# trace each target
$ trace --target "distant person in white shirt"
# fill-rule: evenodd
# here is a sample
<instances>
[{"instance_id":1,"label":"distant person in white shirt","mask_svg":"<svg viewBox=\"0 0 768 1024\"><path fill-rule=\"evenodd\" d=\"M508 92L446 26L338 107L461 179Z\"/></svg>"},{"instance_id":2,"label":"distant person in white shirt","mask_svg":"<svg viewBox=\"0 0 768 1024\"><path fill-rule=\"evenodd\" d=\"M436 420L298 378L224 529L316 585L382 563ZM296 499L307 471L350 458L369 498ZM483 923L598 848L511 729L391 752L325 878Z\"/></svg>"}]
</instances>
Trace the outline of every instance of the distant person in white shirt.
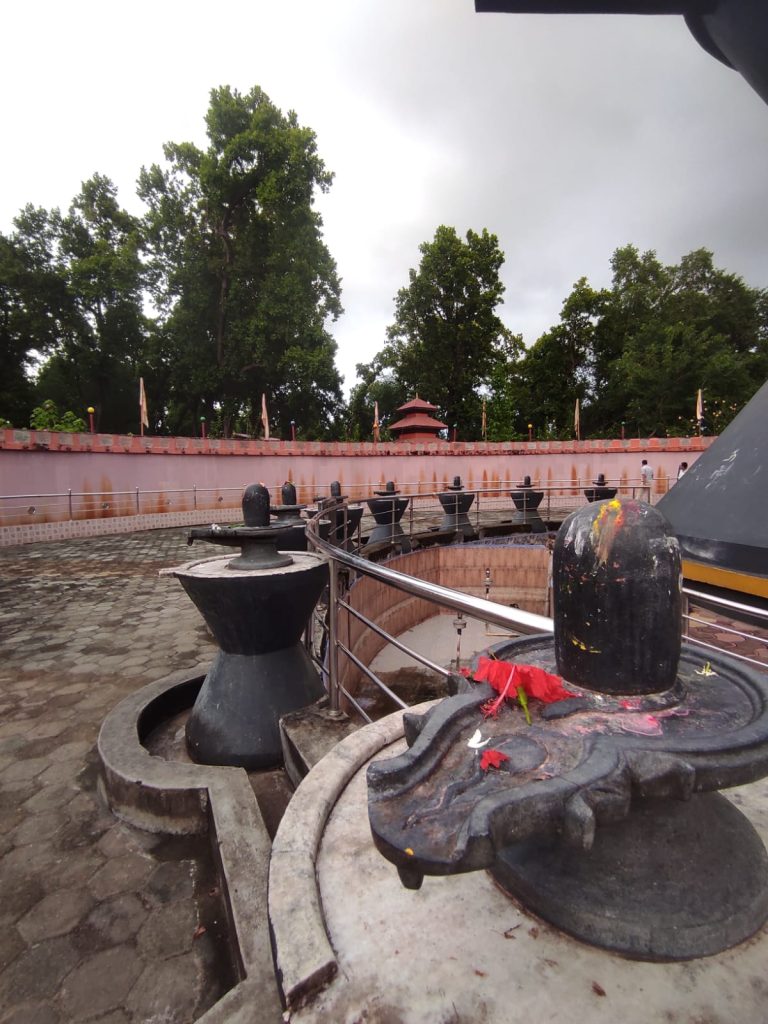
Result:
<instances>
[{"instance_id":1,"label":"distant person in white shirt","mask_svg":"<svg viewBox=\"0 0 768 1024\"><path fill-rule=\"evenodd\" d=\"M650 487L653 480L653 471L646 459L643 459L641 465L641 475L642 485Z\"/></svg>"},{"instance_id":2,"label":"distant person in white shirt","mask_svg":"<svg viewBox=\"0 0 768 1024\"><path fill-rule=\"evenodd\" d=\"M677 476L677 480L679 480L684 476L688 469L688 463L684 461L680 465L678 469Z\"/></svg>"}]
</instances>

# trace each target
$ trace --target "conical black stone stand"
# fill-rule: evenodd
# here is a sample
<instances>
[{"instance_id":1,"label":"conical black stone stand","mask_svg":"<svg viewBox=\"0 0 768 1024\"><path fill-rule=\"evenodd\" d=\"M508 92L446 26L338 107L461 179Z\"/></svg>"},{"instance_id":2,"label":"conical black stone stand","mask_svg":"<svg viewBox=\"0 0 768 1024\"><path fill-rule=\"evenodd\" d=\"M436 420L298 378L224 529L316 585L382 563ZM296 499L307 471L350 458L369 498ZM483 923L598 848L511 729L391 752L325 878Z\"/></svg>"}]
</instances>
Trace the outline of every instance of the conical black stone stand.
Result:
<instances>
[{"instance_id":1,"label":"conical black stone stand","mask_svg":"<svg viewBox=\"0 0 768 1024\"><path fill-rule=\"evenodd\" d=\"M696 794L686 804L668 800L639 801L625 820L597 828L593 849L587 852L560 844L554 846L522 845L508 847L497 859L490 872L500 887L543 919L581 940L634 958L657 961L683 960L712 955L751 937L768 919L768 857L763 843L748 819L725 797L717 793Z\"/></svg>"},{"instance_id":2,"label":"conical black stone stand","mask_svg":"<svg viewBox=\"0 0 768 1024\"><path fill-rule=\"evenodd\" d=\"M541 518L538 508L544 496L544 492L526 488L511 492L511 496L515 505L515 509L511 522L516 525L526 525L530 527L532 533L544 533L547 529L545 524Z\"/></svg>"},{"instance_id":3,"label":"conical black stone stand","mask_svg":"<svg viewBox=\"0 0 768 1024\"><path fill-rule=\"evenodd\" d=\"M616 497L617 489L603 486L595 486L594 488L584 488L584 494L588 502L592 502L606 500L611 500Z\"/></svg>"},{"instance_id":4,"label":"conical black stone stand","mask_svg":"<svg viewBox=\"0 0 768 1024\"><path fill-rule=\"evenodd\" d=\"M387 542L400 547L402 551L407 553L411 551L411 544L400 525L400 521L408 505L409 498L395 498L381 497L367 500L370 511L374 518L376 524L368 539L368 545Z\"/></svg>"},{"instance_id":5,"label":"conical black stone stand","mask_svg":"<svg viewBox=\"0 0 768 1024\"><path fill-rule=\"evenodd\" d=\"M462 533L466 537L474 537L474 530L467 514L474 500L475 494L462 491L455 490L438 494L438 498L443 509L444 513L439 529L445 531L451 530Z\"/></svg>"},{"instance_id":6,"label":"conical black stone stand","mask_svg":"<svg viewBox=\"0 0 768 1024\"><path fill-rule=\"evenodd\" d=\"M331 508L326 511L331 521L330 540L344 550L352 550L354 546L353 537L360 524L364 510L361 505L352 507Z\"/></svg>"},{"instance_id":7,"label":"conical black stone stand","mask_svg":"<svg viewBox=\"0 0 768 1024\"><path fill-rule=\"evenodd\" d=\"M324 695L324 686L299 638L328 579L328 564L315 554L297 553L290 567L250 572L227 570L227 559L212 559L179 567L174 572L210 627L221 649L203 684L186 726L187 745L193 758L200 763L238 766L251 770L267 768L283 762L278 723L283 714L305 707Z\"/></svg>"}]
</instances>

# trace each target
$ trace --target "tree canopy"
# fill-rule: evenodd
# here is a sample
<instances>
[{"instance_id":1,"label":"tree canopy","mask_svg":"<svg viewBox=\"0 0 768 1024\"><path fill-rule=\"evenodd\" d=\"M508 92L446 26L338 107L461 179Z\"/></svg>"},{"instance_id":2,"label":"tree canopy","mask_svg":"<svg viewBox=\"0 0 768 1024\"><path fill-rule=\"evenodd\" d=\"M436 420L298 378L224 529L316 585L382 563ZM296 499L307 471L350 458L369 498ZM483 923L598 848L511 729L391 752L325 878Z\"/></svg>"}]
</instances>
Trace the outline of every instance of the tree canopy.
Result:
<instances>
[{"instance_id":1,"label":"tree canopy","mask_svg":"<svg viewBox=\"0 0 768 1024\"><path fill-rule=\"evenodd\" d=\"M505 292L499 274L504 259L496 236L484 229L480 234L470 229L463 241L453 227L439 226L432 241L421 244L421 265L409 271L409 284L396 295L394 321L387 331L387 343L370 364L357 366L364 383L352 395L352 411L361 406L372 416L373 401L363 401L375 380L388 379L390 395L402 401L418 392L438 407L443 419L463 437L477 436L481 423L482 388L487 387L504 344L512 337L495 312ZM370 431L370 418L360 427Z\"/></svg>"},{"instance_id":2,"label":"tree canopy","mask_svg":"<svg viewBox=\"0 0 768 1024\"><path fill-rule=\"evenodd\" d=\"M212 91L205 121L208 144L167 143L163 162L142 169L137 183L142 215L123 209L112 181L98 172L85 181L65 212L25 206L8 235L0 234L0 422L28 425L35 409L73 410L73 421L94 405L97 429L129 432L139 430L138 380L146 382L151 432L195 434L204 416L211 435L258 434L262 393L266 398L274 435L289 437L293 420L300 438L370 438L376 403L384 436L398 406L417 394L437 405L440 418L463 439L480 438L484 402L489 441L528 437L572 438L575 402L580 402L582 436L695 434L695 394L703 390L706 430L719 433L768 377L768 290L749 287L739 276L716 267L711 250L696 249L670 265L628 243L612 253L610 286L597 289L580 276L563 302L558 321L526 349L521 336L501 322L503 253L495 234L441 225L419 248L420 262L395 297L393 318L375 358L357 367L358 380L345 407L331 326L342 311L336 265L324 241L314 198L332 185L311 129L300 125L295 112L282 113L258 86L244 95L226 86Z\"/></svg>"},{"instance_id":3,"label":"tree canopy","mask_svg":"<svg viewBox=\"0 0 768 1024\"><path fill-rule=\"evenodd\" d=\"M532 422L538 436L573 437L575 399L580 400L582 436L618 436L621 431L638 436L695 434L695 397L700 387L705 397L707 429L719 433L768 377L768 292L748 287L740 277L715 268L711 251L702 248L685 255L677 265L664 266L652 250L641 254L633 245L618 248L611 259L612 287L595 291L583 277L577 281L563 305L559 322L535 342L495 393L522 437L526 422Z\"/></svg>"},{"instance_id":4,"label":"tree canopy","mask_svg":"<svg viewBox=\"0 0 768 1024\"><path fill-rule=\"evenodd\" d=\"M311 437L328 430L339 414L342 383L334 364L336 346L325 325L341 313L340 288L335 265L322 239L320 215L313 209L314 189L328 190L332 177L317 154L314 132L299 125L294 112L284 116L258 87L245 96L226 87L212 91L206 122L209 145L205 152L189 142L165 146L166 165L141 170L138 193L148 206L145 227L151 293L159 313L151 379L161 383L171 396L166 423L173 432L190 432L202 413L226 435L235 427L252 431L264 392L284 432L293 418Z\"/></svg>"},{"instance_id":5,"label":"tree canopy","mask_svg":"<svg viewBox=\"0 0 768 1024\"><path fill-rule=\"evenodd\" d=\"M208 148L173 142L164 147L165 162L141 170L137 191L147 210L141 218L128 214L119 204L111 180L98 173L85 182L65 214L28 206L18 214L10 237L0 236L0 414L15 423L27 423L33 406L48 399L65 408L95 407L99 430L129 431L138 429L138 379L145 377L152 431L194 434L203 415L212 433L255 432L264 393L275 430L287 437L293 419L301 436L323 436L341 429L342 383L335 365L336 346L327 325L341 314L340 287L335 264L323 240L321 218L313 207L315 192L328 190L333 178L318 155L314 132L300 125L294 112L283 114L257 86L245 96L225 86L212 91L206 119Z\"/></svg>"}]
</instances>

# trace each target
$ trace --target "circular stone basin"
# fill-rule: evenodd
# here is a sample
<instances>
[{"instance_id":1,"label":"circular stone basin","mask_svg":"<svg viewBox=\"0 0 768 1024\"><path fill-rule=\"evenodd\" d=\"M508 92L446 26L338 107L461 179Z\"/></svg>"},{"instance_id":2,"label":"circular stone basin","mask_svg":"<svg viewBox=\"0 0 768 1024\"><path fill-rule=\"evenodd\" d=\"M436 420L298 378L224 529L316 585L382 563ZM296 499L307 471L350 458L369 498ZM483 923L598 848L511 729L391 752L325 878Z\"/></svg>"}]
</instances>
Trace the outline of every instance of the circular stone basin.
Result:
<instances>
[{"instance_id":1,"label":"circular stone basin","mask_svg":"<svg viewBox=\"0 0 768 1024\"><path fill-rule=\"evenodd\" d=\"M400 712L345 739L314 768L295 793L275 839L270 876L270 916L278 965L293 1024L324 1024L368 1019L411 1024L460 1021L505 1024L546 1021L561 1024L580 1019L591 1024L639 1024L667 1020L758 1021L764 1018L764 967L768 949L766 930L733 949L691 964L632 962L573 939L537 918L499 890L487 872L426 879L420 891L404 889L393 866L376 851L368 822L365 774L368 761L396 757L405 750ZM764 839L768 839L768 785L762 782L731 791L732 800L749 816Z\"/></svg>"}]
</instances>

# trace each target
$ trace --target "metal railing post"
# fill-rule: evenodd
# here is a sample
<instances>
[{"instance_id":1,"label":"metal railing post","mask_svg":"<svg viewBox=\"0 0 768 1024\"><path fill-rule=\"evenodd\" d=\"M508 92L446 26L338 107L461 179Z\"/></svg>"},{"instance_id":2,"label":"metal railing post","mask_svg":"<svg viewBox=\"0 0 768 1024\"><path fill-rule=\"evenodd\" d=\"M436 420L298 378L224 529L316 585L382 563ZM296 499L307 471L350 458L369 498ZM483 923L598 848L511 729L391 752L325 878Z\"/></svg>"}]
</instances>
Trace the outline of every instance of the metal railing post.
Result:
<instances>
[{"instance_id":1,"label":"metal railing post","mask_svg":"<svg viewBox=\"0 0 768 1024\"><path fill-rule=\"evenodd\" d=\"M328 634L328 666L329 714L338 716L342 714L340 707L340 696L338 672L338 610L339 588L339 567L335 558L329 557L329 604L328 611L329 615Z\"/></svg>"},{"instance_id":2,"label":"metal railing post","mask_svg":"<svg viewBox=\"0 0 768 1024\"><path fill-rule=\"evenodd\" d=\"M688 596L684 591L682 594L681 618L682 636L685 640L688 637L689 633L690 601Z\"/></svg>"},{"instance_id":3,"label":"metal railing post","mask_svg":"<svg viewBox=\"0 0 768 1024\"><path fill-rule=\"evenodd\" d=\"M73 511L72 490L70 487L68 490L68 508L69 520L72 521L73 519Z\"/></svg>"},{"instance_id":4,"label":"metal railing post","mask_svg":"<svg viewBox=\"0 0 768 1024\"><path fill-rule=\"evenodd\" d=\"M193 484L193 509L197 511L197 491L196 484Z\"/></svg>"},{"instance_id":5,"label":"metal railing post","mask_svg":"<svg viewBox=\"0 0 768 1024\"><path fill-rule=\"evenodd\" d=\"M136 516L140 515L140 500L139 487L135 487L136 495Z\"/></svg>"}]
</instances>

